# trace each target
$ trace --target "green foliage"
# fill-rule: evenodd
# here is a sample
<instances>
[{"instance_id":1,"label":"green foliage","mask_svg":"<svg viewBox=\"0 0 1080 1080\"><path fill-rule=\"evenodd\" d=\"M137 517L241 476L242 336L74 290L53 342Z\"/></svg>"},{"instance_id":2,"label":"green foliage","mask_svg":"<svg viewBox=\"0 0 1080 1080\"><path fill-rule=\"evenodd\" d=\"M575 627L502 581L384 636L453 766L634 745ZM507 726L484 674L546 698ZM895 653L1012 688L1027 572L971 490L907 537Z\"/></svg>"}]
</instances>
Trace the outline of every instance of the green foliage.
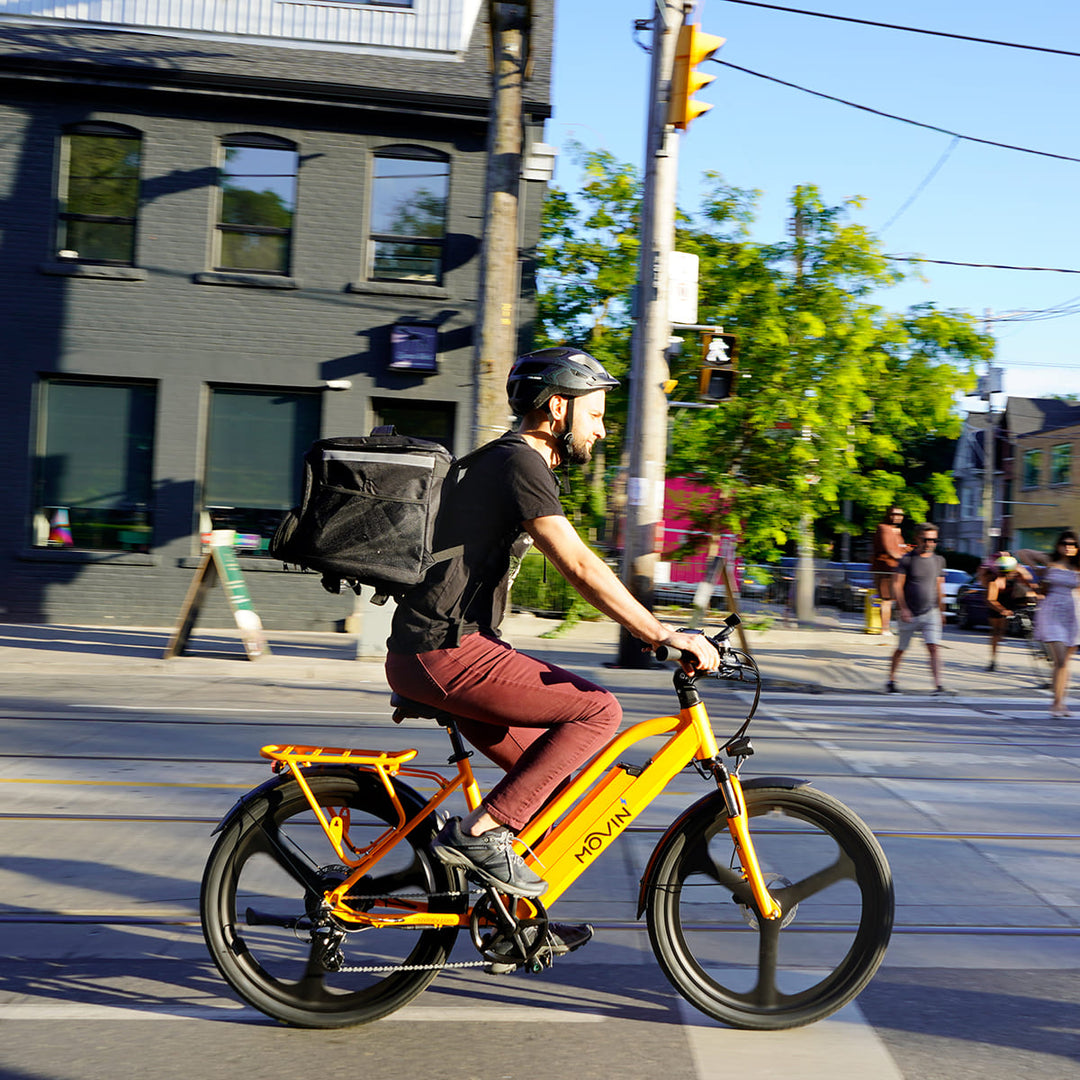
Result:
<instances>
[{"instance_id":1,"label":"green foliage","mask_svg":"<svg viewBox=\"0 0 1080 1080\"><path fill-rule=\"evenodd\" d=\"M524 557L512 587L511 600L515 608L527 610L542 615L563 617L569 626L581 618L599 618L599 613L581 597L567 581L547 563L545 557L535 549L530 549Z\"/></svg>"},{"instance_id":2,"label":"green foliage","mask_svg":"<svg viewBox=\"0 0 1080 1080\"><path fill-rule=\"evenodd\" d=\"M739 335L737 395L714 410L672 410L668 474L693 477L716 494L689 509L692 522L705 536L728 530L741 537L741 551L748 559L768 559L794 538L799 519L818 520L826 530L857 533L895 501L904 506L911 520L925 517L931 504L956 501L942 450L960 431L955 396L974 385L974 365L992 358L993 344L972 315L924 304L896 314L879 307L875 297L904 277L866 228L851 219L859 200L828 207L815 186L800 186L792 193L793 236L769 245L750 240L759 192L731 187L711 172L697 215L678 214L676 248L699 255L699 320ZM575 343L591 352L622 378L630 358L630 298L636 277L641 190L638 173L605 152L575 147L585 180L579 193L552 190L546 203L540 249L540 320L542 344ZM701 358L695 334L671 367L680 385L675 397L695 397ZM616 461L626 410L626 385L609 398L608 462ZM599 512L595 497L611 488L612 471L589 487L594 505L580 494L571 502L581 523Z\"/></svg>"}]
</instances>

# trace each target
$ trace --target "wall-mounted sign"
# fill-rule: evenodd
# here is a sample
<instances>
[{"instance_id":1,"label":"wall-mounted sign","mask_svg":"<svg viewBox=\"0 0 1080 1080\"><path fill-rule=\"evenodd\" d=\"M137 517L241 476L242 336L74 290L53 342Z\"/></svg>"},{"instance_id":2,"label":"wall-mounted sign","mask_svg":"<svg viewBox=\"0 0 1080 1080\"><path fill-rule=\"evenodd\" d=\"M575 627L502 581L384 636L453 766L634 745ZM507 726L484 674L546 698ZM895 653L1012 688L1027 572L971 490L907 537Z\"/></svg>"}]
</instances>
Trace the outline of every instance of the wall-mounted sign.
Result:
<instances>
[{"instance_id":1,"label":"wall-mounted sign","mask_svg":"<svg viewBox=\"0 0 1080 1080\"><path fill-rule=\"evenodd\" d=\"M396 324L391 331L391 361L388 368L396 370L433 373L437 371L437 327L428 325L406 324Z\"/></svg>"}]
</instances>

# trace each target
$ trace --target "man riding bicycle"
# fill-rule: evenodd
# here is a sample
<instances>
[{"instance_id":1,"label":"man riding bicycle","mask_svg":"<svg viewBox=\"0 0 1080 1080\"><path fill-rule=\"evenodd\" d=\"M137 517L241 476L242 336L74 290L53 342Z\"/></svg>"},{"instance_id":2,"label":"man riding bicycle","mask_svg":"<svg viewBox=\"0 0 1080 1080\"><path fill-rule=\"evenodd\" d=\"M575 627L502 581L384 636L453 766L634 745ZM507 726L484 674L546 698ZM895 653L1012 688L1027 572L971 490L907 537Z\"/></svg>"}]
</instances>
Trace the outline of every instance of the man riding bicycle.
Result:
<instances>
[{"instance_id":1,"label":"man riding bicycle","mask_svg":"<svg viewBox=\"0 0 1080 1080\"><path fill-rule=\"evenodd\" d=\"M1033 578L1026 568L1006 552L1002 552L986 572L986 600L991 631L989 672L995 670L998 647L1006 633L1010 617L1017 611L1034 608L1036 601Z\"/></svg>"},{"instance_id":2,"label":"man riding bicycle","mask_svg":"<svg viewBox=\"0 0 1080 1080\"><path fill-rule=\"evenodd\" d=\"M462 547L462 556L435 565L422 583L398 599L385 667L389 684L398 694L456 715L462 735L507 772L474 812L450 820L437 835L431 852L446 864L463 868L471 878L515 896L539 897L547 886L512 848L513 836L613 734L622 719L620 705L608 691L559 667L516 651L498 636L510 586L521 559L533 542L585 599L652 649L662 644L692 655L700 669L715 670L719 664L718 652L705 636L672 631L638 603L609 568L580 538L562 511L554 469L561 464L587 464L595 443L604 437L605 394L619 384L594 357L573 348L549 348L526 354L514 363L507 382L508 401L520 425L471 455L451 492L442 499L435 549ZM566 952L587 942L591 927L550 925L552 952Z\"/></svg>"}]
</instances>

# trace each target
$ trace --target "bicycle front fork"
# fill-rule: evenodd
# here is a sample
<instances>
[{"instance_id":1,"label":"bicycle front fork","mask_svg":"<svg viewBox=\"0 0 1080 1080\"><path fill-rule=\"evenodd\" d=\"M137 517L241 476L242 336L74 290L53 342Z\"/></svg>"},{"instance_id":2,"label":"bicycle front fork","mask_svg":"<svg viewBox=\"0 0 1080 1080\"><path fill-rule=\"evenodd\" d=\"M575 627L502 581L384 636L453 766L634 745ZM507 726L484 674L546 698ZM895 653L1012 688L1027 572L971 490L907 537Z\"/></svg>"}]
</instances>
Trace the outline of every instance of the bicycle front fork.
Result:
<instances>
[{"instance_id":1,"label":"bicycle front fork","mask_svg":"<svg viewBox=\"0 0 1080 1080\"><path fill-rule=\"evenodd\" d=\"M741 864L743 873L749 885L757 907L763 917L770 920L781 919L783 912L781 906L769 893L765 883L749 831L746 804L737 774L730 772L718 757L711 762L711 769L725 801L727 812L727 821Z\"/></svg>"}]
</instances>

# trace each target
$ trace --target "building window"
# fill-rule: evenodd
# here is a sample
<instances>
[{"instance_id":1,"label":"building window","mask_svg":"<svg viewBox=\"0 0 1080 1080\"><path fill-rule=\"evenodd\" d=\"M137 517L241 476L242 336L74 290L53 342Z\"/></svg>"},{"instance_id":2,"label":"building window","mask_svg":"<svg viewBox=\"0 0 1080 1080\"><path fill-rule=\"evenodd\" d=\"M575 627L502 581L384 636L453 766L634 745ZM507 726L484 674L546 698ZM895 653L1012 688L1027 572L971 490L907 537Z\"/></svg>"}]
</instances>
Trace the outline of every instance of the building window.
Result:
<instances>
[{"instance_id":1,"label":"building window","mask_svg":"<svg viewBox=\"0 0 1080 1080\"><path fill-rule=\"evenodd\" d=\"M375 280L440 284L443 270L449 179L449 163L443 155L413 147L381 149L374 158L371 207L371 248L369 276Z\"/></svg>"},{"instance_id":2,"label":"building window","mask_svg":"<svg viewBox=\"0 0 1080 1080\"><path fill-rule=\"evenodd\" d=\"M1055 485L1062 485L1070 483L1072 448L1072 444L1057 444L1051 448L1050 467L1050 484Z\"/></svg>"},{"instance_id":3,"label":"building window","mask_svg":"<svg viewBox=\"0 0 1080 1080\"><path fill-rule=\"evenodd\" d=\"M1041 450L1028 450L1023 453L1023 487L1027 489L1039 487L1042 481L1043 453Z\"/></svg>"},{"instance_id":4,"label":"building window","mask_svg":"<svg viewBox=\"0 0 1080 1080\"><path fill-rule=\"evenodd\" d=\"M34 543L37 547L148 551L151 545L152 517L152 473L156 394L153 384L47 379L40 384L35 487Z\"/></svg>"},{"instance_id":5,"label":"building window","mask_svg":"<svg viewBox=\"0 0 1080 1080\"><path fill-rule=\"evenodd\" d=\"M230 138L222 143L222 163L219 169L220 204L218 227L219 248L216 269L286 275L289 271L292 234L296 204L299 155L294 144L267 136L249 135Z\"/></svg>"},{"instance_id":6,"label":"building window","mask_svg":"<svg viewBox=\"0 0 1080 1080\"><path fill-rule=\"evenodd\" d=\"M81 124L66 131L62 137L59 184L60 209L57 234L58 257L89 263L134 266L141 158L141 138L138 132L118 125Z\"/></svg>"},{"instance_id":7,"label":"building window","mask_svg":"<svg viewBox=\"0 0 1080 1080\"><path fill-rule=\"evenodd\" d=\"M454 452L455 418L455 406L451 403L439 402L407 401L402 398L377 399L372 402L376 425L393 425L398 433L430 440L441 444L449 450Z\"/></svg>"},{"instance_id":8,"label":"building window","mask_svg":"<svg viewBox=\"0 0 1080 1080\"><path fill-rule=\"evenodd\" d=\"M264 552L284 512L300 502L303 471L302 456L319 437L321 417L321 395L313 392L273 392L215 387L211 392L204 480L201 531L228 529L237 531L237 547L256 553Z\"/></svg>"}]
</instances>

